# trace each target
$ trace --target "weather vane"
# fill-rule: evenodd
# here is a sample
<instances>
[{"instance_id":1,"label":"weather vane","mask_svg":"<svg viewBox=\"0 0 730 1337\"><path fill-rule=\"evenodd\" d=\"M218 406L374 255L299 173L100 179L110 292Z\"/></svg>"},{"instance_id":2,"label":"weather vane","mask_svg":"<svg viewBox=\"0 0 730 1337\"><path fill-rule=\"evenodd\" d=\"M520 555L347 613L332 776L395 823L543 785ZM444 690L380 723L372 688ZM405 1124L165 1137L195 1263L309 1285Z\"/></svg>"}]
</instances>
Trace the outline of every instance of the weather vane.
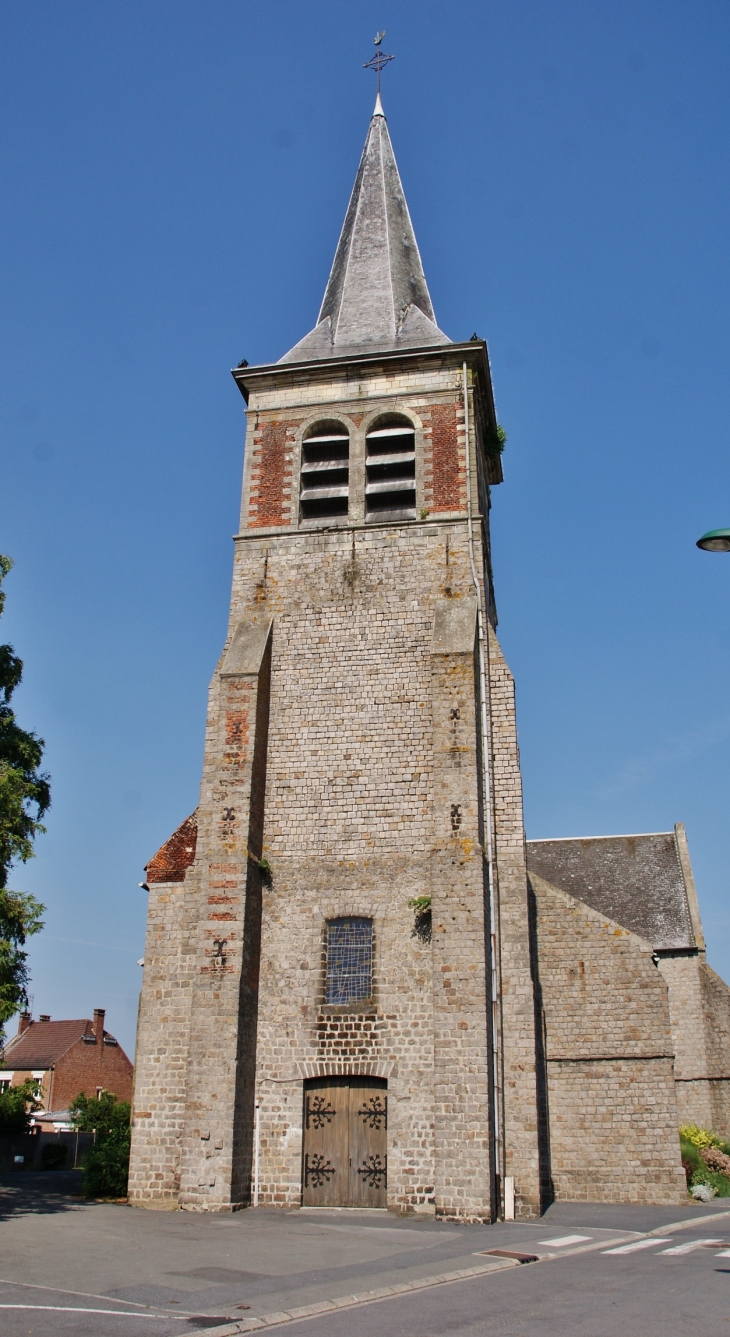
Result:
<instances>
[{"instance_id":1,"label":"weather vane","mask_svg":"<svg viewBox=\"0 0 730 1337\"><path fill-rule=\"evenodd\" d=\"M378 85L377 89L379 97L380 93L381 72L385 65L394 59L394 55L389 55L382 52L381 45L383 39L386 34L382 31L376 35L374 42L376 49L375 55L368 61L364 63L363 68L369 68L375 70L377 74Z\"/></svg>"}]
</instances>

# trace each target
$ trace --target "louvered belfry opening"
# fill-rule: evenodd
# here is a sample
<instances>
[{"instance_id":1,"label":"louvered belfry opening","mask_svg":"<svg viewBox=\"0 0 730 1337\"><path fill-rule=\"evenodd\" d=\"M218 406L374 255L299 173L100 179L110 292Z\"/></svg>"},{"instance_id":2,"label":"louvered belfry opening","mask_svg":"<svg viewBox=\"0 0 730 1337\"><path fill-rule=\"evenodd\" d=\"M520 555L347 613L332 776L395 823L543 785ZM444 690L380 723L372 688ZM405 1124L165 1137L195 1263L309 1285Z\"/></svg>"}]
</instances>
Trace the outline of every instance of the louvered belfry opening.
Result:
<instances>
[{"instance_id":1,"label":"louvered belfry opening","mask_svg":"<svg viewBox=\"0 0 730 1337\"><path fill-rule=\"evenodd\" d=\"M342 424L336 421L318 423L311 428L302 445L301 484L300 500L302 521L341 517L347 517L349 494L349 436Z\"/></svg>"},{"instance_id":2,"label":"louvered belfry opening","mask_svg":"<svg viewBox=\"0 0 730 1337\"><path fill-rule=\"evenodd\" d=\"M415 451L415 431L412 423L402 415L390 415L376 421L366 435L367 456L366 513L368 519L414 519L416 514Z\"/></svg>"}]
</instances>

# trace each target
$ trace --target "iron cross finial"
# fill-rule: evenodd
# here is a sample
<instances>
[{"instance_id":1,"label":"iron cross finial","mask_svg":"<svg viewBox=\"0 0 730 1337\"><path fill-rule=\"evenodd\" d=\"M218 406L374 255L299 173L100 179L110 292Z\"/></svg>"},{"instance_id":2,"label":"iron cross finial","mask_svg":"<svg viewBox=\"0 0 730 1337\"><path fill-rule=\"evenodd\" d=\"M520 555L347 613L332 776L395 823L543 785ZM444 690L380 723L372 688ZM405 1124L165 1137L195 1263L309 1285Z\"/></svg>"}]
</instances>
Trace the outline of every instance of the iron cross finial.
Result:
<instances>
[{"instance_id":1,"label":"iron cross finial","mask_svg":"<svg viewBox=\"0 0 730 1337\"><path fill-rule=\"evenodd\" d=\"M390 55L386 54L382 51L381 44L385 35L385 29L376 35L374 42L376 49L375 55L367 62L364 63L363 68L369 68L374 70L377 74L378 86L377 91L380 96L381 72L385 65L394 59L394 55Z\"/></svg>"}]
</instances>

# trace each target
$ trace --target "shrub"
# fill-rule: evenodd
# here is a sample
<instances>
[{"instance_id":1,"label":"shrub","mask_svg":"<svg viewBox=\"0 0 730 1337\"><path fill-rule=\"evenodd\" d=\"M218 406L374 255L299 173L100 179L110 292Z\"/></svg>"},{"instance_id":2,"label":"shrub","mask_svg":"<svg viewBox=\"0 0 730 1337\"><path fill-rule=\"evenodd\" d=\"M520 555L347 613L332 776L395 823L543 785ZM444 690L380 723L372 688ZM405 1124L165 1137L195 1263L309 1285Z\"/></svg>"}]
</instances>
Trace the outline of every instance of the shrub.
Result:
<instances>
[{"instance_id":1,"label":"shrub","mask_svg":"<svg viewBox=\"0 0 730 1337\"><path fill-rule=\"evenodd\" d=\"M717 1172L726 1176L730 1176L730 1157L726 1154L716 1145L701 1148L700 1154L707 1167L712 1171Z\"/></svg>"},{"instance_id":2,"label":"shrub","mask_svg":"<svg viewBox=\"0 0 730 1337\"><path fill-rule=\"evenodd\" d=\"M121 1198L126 1196L129 1167L129 1145L112 1142L97 1143L86 1156L83 1168L83 1187L85 1196L91 1198Z\"/></svg>"},{"instance_id":3,"label":"shrub","mask_svg":"<svg viewBox=\"0 0 730 1337\"><path fill-rule=\"evenodd\" d=\"M68 1154L68 1148L66 1144L57 1141L55 1142L49 1142L44 1145L41 1152L41 1165L44 1170L53 1170L65 1168Z\"/></svg>"},{"instance_id":4,"label":"shrub","mask_svg":"<svg viewBox=\"0 0 730 1337\"><path fill-rule=\"evenodd\" d=\"M71 1113L74 1126L80 1130L94 1131L96 1135L95 1144L86 1156L83 1168L83 1184L85 1196L118 1198L126 1196L131 1136L131 1108L128 1102L118 1102L116 1096L104 1091L98 1099L90 1098L81 1093L71 1104Z\"/></svg>"},{"instance_id":5,"label":"shrub","mask_svg":"<svg viewBox=\"0 0 730 1337\"><path fill-rule=\"evenodd\" d=\"M715 1146L720 1146L720 1140L716 1134L695 1124L687 1124L680 1127L679 1131L680 1141L688 1142L700 1149L704 1147Z\"/></svg>"},{"instance_id":6,"label":"shrub","mask_svg":"<svg viewBox=\"0 0 730 1337\"><path fill-rule=\"evenodd\" d=\"M702 1184L698 1184L693 1186L690 1191L692 1197L700 1201L707 1203L711 1202L716 1193L713 1188L707 1185Z\"/></svg>"},{"instance_id":7,"label":"shrub","mask_svg":"<svg viewBox=\"0 0 730 1337\"><path fill-rule=\"evenodd\" d=\"M704 1185L713 1188L719 1197L730 1197L730 1179L723 1174L706 1169L693 1177L692 1185L693 1189L696 1185Z\"/></svg>"}]
</instances>

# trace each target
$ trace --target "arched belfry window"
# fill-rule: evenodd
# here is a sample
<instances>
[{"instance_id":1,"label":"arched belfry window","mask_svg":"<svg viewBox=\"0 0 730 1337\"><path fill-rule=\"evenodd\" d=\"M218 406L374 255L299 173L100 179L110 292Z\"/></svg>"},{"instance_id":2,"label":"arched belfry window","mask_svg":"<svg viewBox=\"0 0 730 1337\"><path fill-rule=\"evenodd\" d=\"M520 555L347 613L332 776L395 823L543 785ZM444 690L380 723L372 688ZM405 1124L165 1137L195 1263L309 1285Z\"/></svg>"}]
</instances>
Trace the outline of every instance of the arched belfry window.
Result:
<instances>
[{"instance_id":1,"label":"arched belfry window","mask_svg":"<svg viewBox=\"0 0 730 1337\"><path fill-rule=\"evenodd\" d=\"M412 423L402 415L392 414L376 420L366 433L367 456L366 507L367 517L371 519L413 519L416 515L415 451L415 431Z\"/></svg>"},{"instance_id":2,"label":"arched belfry window","mask_svg":"<svg viewBox=\"0 0 730 1337\"><path fill-rule=\"evenodd\" d=\"M349 435L342 423L335 421L323 421L309 428L302 444L301 482L300 499L302 521L348 516L349 492Z\"/></svg>"},{"instance_id":3,"label":"arched belfry window","mask_svg":"<svg viewBox=\"0 0 730 1337\"><path fill-rule=\"evenodd\" d=\"M327 928L325 1002L330 1005L343 1005L371 998L372 990L373 925L372 919L359 917L344 917L328 921Z\"/></svg>"}]
</instances>

